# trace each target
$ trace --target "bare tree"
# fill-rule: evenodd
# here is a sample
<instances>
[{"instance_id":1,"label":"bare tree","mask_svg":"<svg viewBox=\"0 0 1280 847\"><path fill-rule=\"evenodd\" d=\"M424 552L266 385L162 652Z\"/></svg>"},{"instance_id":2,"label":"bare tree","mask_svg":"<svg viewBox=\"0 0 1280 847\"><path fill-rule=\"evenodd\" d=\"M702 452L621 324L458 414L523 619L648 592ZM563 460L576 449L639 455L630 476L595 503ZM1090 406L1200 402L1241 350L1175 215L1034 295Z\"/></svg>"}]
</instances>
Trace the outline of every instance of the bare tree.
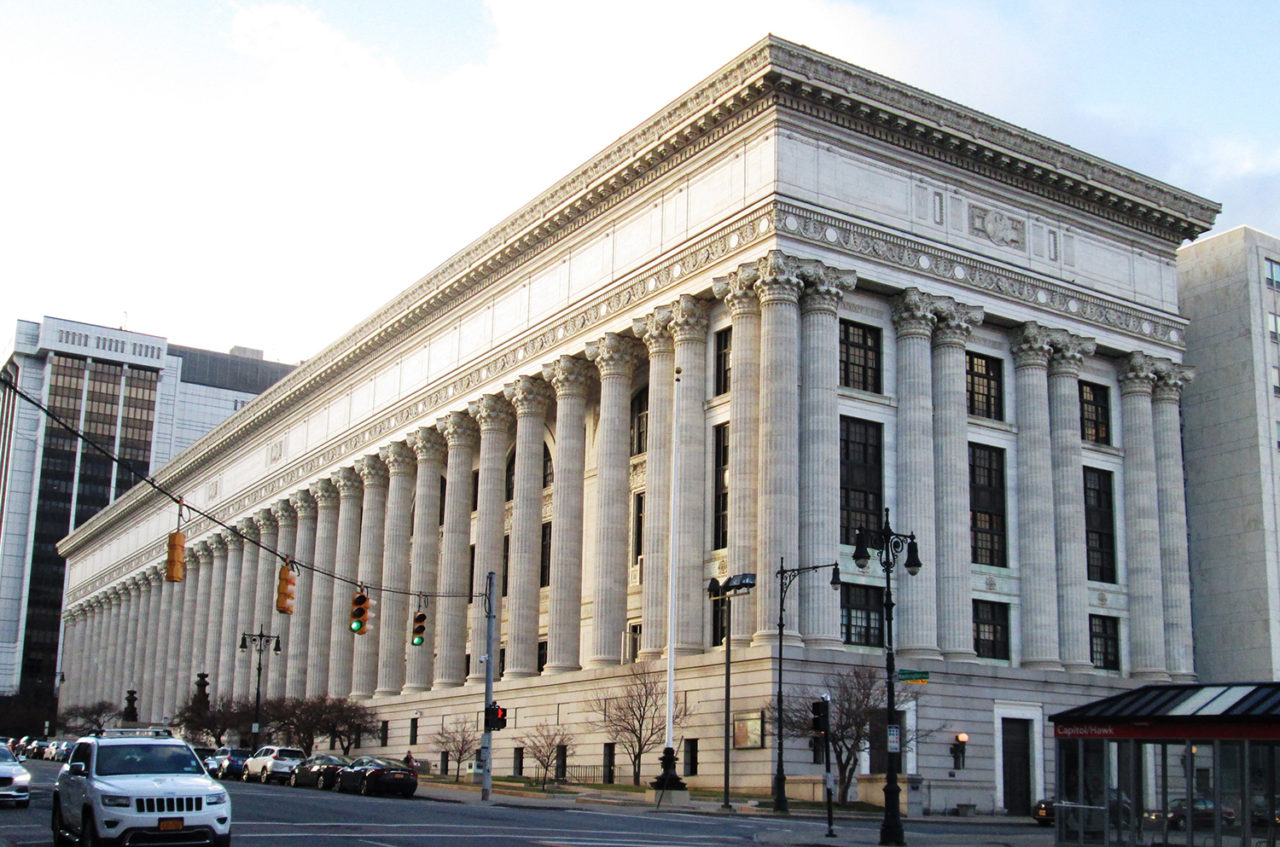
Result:
<instances>
[{"instance_id":1,"label":"bare tree","mask_svg":"<svg viewBox=\"0 0 1280 847\"><path fill-rule=\"evenodd\" d=\"M555 763L560 749L564 748L566 756L573 754L573 738L566 729L558 725L553 725L543 722L536 725L521 736L518 743L524 748L525 752L537 762L542 769L541 786L544 791L548 772Z\"/></svg>"},{"instance_id":2,"label":"bare tree","mask_svg":"<svg viewBox=\"0 0 1280 847\"><path fill-rule=\"evenodd\" d=\"M664 741L665 729L666 691L665 675L654 669L650 663L634 663L629 666L626 679L621 688L598 693L589 700L588 707L597 716L590 720L590 725L605 732L608 737L620 746L630 759L633 785L640 785L641 758ZM673 724L680 727L687 718L687 710L683 702L678 700L673 715Z\"/></svg>"},{"instance_id":3,"label":"bare tree","mask_svg":"<svg viewBox=\"0 0 1280 847\"><path fill-rule=\"evenodd\" d=\"M784 698L783 713L783 731L789 736L812 739L812 704L825 693L830 696L829 717L829 739L833 766L837 776L837 803L847 804L849 792L855 778L859 754L869 748L873 740L882 741L885 733L886 706L884 670L860 665L851 665L824 677L823 686L788 689ZM895 690L896 705L900 708L916 701L919 694L918 686L896 685ZM918 731L912 733L902 732L903 750L932 733ZM773 713L772 704L767 711Z\"/></svg>"},{"instance_id":4,"label":"bare tree","mask_svg":"<svg viewBox=\"0 0 1280 847\"><path fill-rule=\"evenodd\" d=\"M451 723L438 730L433 737L433 743L448 754L450 761L454 764L455 784L460 779L462 763L474 757L475 751L481 742L481 733L476 727L474 718L460 717L453 718Z\"/></svg>"},{"instance_id":5,"label":"bare tree","mask_svg":"<svg viewBox=\"0 0 1280 847\"><path fill-rule=\"evenodd\" d=\"M59 717L58 723L70 731L81 733L101 732L107 724L119 718L121 712L114 703L108 700L101 700L91 704L72 706L64 710Z\"/></svg>"},{"instance_id":6,"label":"bare tree","mask_svg":"<svg viewBox=\"0 0 1280 847\"><path fill-rule=\"evenodd\" d=\"M170 721L171 725L182 730L184 734L193 740L211 740L215 747L223 745L224 736L231 730L238 730L247 726L252 714L252 704L245 700L233 701L225 697L208 708L196 695L184 705Z\"/></svg>"}]
</instances>

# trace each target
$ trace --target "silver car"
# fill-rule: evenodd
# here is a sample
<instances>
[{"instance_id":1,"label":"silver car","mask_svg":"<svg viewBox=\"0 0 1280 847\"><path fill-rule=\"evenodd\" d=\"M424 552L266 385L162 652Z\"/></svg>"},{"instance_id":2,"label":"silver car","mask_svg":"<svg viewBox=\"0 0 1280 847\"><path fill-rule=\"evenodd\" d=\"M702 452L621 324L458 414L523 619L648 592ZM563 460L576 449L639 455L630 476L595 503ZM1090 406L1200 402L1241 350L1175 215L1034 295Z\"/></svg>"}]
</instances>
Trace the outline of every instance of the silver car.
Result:
<instances>
[{"instance_id":1,"label":"silver car","mask_svg":"<svg viewBox=\"0 0 1280 847\"><path fill-rule=\"evenodd\" d=\"M0 745L0 800L12 801L18 808L26 808L29 804L29 795L31 776L27 770L7 747Z\"/></svg>"}]
</instances>

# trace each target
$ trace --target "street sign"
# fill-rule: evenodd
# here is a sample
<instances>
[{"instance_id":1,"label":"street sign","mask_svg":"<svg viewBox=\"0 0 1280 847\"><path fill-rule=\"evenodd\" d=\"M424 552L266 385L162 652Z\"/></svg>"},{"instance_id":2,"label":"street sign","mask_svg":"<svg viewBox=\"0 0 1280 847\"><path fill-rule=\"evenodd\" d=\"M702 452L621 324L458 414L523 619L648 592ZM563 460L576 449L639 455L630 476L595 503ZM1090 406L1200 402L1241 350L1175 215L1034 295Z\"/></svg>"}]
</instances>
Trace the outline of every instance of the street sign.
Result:
<instances>
[{"instance_id":1,"label":"street sign","mask_svg":"<svg viewBox=\"0 0 1280 847\"><path fill-rule=\"evenodd\" d=\"M901 753L900 731L900 727L896 725L889 725L887 738L888 744L887 753Z\"/></svg>"},{"instance_id":2,"label":"street sign","mask_svg":"<svg viewBox=\"0 0 1280 847\"><path fill-rule=\"evenodd\" d=\"M929 672L927 671L904 669L898 670L898 680L902 682L923 684L928 682L929 677Z\"/></svg>"}]
</instances>

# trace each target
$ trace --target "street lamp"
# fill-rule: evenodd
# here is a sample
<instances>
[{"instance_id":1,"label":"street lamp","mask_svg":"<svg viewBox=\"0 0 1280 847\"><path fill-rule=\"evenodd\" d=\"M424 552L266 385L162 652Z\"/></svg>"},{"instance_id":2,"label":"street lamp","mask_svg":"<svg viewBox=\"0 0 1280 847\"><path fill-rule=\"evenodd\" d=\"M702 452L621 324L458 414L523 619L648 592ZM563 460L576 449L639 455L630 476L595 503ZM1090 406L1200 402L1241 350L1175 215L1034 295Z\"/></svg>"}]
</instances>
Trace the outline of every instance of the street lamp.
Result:
<instances>
[{"instance_id":1,"label":"street lamp","mask_svg":"<svg viewBox=\"0 0 1280 847\"><path fill-rule=\"evenodd\" d=\"M257 660L254 721L252 728L252 746L256 752L259 744L262 656L270 644L274 642L273 653L277 655L281 653L280 636L267 634L260 627L259 633L242 633L239 649L244 653L251 645L257 653Z\"/></svg>"},{"instance_id":2,"label":"street lamp","mask_svg":"<svg viewBox=\"0 0 1280 847\"><path fill-rule=\"evenodd\" d=\"M711 578L708 588L708 595L713 598L723 598L723 627L725 650L724 691L724 733L723 796L722 808L728 810L732 809L730 802L730 755L732 747L731 698L730 678L731 673L731 598L736 595L748 593L756 585L756 575L752 573L743 573L728 577L722 585L716 578Z\"/></svg>"},{"instance_id":3,"label":"street lamp","mask_svg":"<svg viewBox=\"0 0 1280 847\"><path fill-rule=\"evenodd\" d=\"M868 544L877 549L877 556L885 577L884 611L885 619L886 691L886 734L892 733L896 728L895 682L896 672L893 639L893 622L892 575L898 555L906 550L905 569L910 576L915 576L922 567L914 534L895 533L890 525L889 508L885 508L883 527L879 530L858 530L855 539L854 562L861 569L867 569L871 558L867 548ZM888 742L888 760L885 789L885 809L881 828L879 845L906 845L899 805L900 787L898 783L900 748L900 740L897 745Z\"/></svg>"},{"instance_id":4,"label":"street lamp","mask_svg":"<svg viewBox=\"0 0 1280 847\"><path fill-rule=\"evenodd\" d=\"M776 771L773 786L773 809L777 812L789 812L789 806L786 794L786 781L784 765L783 706L783 643L785 623L785 599L787 591L796 578L803 574L827 568L832 568L831 587L839 592L841 585L838 563L805 566L789 569L785 567L785 560L780 560L780 566L777 572L779 583L778 614L778 678L776 695L775 740L777 751Z\"/></svg>"}]
</instances>

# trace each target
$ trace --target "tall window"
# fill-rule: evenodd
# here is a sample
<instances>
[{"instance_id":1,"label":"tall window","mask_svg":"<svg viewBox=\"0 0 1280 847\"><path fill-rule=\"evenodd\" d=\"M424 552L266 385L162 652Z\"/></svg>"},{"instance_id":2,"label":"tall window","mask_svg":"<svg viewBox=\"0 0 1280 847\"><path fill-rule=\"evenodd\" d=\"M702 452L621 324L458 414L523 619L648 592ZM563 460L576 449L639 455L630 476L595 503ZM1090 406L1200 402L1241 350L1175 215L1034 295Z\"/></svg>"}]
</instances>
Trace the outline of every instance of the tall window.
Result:
<instances>
[{"instance_id":1,"label":"tall window","mask_svg":"<svg viewBox=\"0 0 1280 847\"><path fill-rule=\"evenodd\" d=\"M648 402L648 388L646 387L636 392L631 401L631 424L630 433L631 455L635 456L646 452L647 448Z\"/></svg>"},{"instance_id":2,"label":"tall window","mask_svg":"<svg viewBox=\"0 0 1280 847\"><path fill-rule=\"evenodd\" d=\"M548 445L544 443L543 458L543 488L551 486L554 482L554 467L551 453Z\"/></svg>"},{"instance_id":3,"label":"tall window","mask_svg":"<svg viewBox=\"0 0 1280 847\"><path fill-rule=\"evenodd\" d=\"M1268 317L1268 325L1270 333L1270 341L1280 341L1280 315L1272 313Z\"/></svg>"},{"instance_id":4,"label":"tall window","mask_svg":"<svg viewBox=\"0 0 1280 847\"><path fill-rule=\"evenodd\" d=\"M840 386L882 394L881 339L881 332L878 328L846 320L841 320L839 330Z\"/></svg>"},{"instance_id":5,"label":"tall window","mask_svg":"<svg viewBox=\"0 0 1280 847\"><path fill-rule=\"evenodd\" d=\"M715 425L713 432L713 549L723 549L727 547L728 527L728 491L727 476L729 461L729 424Z\"/></svg>"},{"instance_id":6,"label":"tall window","mask_svg":"<svg viewBox=\"0 0 1280 847\"><path fill-rule=\"evenodd\" d=\"M970 444L971 556L974 563L1006 567L1007 562L1004 450L979 444Z\"/></svg>"},{"instance_id":7,"label":"tall window","mask_svg":"<svg viewBox=\"0 0 1280 847\"><path fill-rule=\"evenodd\" d=\"M1081 436L1083 441L1106 445L1111 444L1110 427L1110 412L1109 389L1105 386L1081 381L1079 385L1080 413L1081 417Z\"/></svg>"},{"instance_id":8,"label":"tall window","mask_svg":"<svg viewBox=\"0 0 1280 847\"><path fill-rule=\"evenodd\" d=\"M731 328L727 328L717 331L714 335L714 394L718 396L728 393L730 389L731 347Z\"/></svg>"},{"instance_id":9,"label":"tall window","mask_svg":"<svg viewBox=\"0 0 1280 847\"><path fill-rule=\"evenodd\" d=\"M1010 658L1009 645L1009 604L977 600L973 600L973 625L974 649L979 658L1002 659L1006 660Z\"/></svg>"},{"instance_id":10,"label":"tall window","mask_svg":"<svg viewBox=\"0 0 1280 847\"><path fill-rule=\"evenodd\" d=\"M843 644L879 647L884 646L883 615L883 589L877 587L849 584L843 584L841 588L841 625Z\"/></svg>"},{"instance_id":11,"label":"tall window","mask_svg":"<svg viewBox=\"0 0 1280 847\"><path fill-rule=\"evenodd\" d=\"M644 550L645 492L634 492L632 513L633 519L632 552L632 560L637 562L643 554Z\"/></svg>"},{"instance_id":12,"label":"tall window","mask_svg":"<svg viewBox=\"0 0 1280 847\"><path fill-rule=\"evenodd\" d=\"M541 526L540 564L539 575L539 588L550 586L551 568L551 554L552 526L551 522L545 522Z\"/></svg>"},{"instance_id":13,"label":"tall window","mask_svg":"<svg viewBox=\"0 0 1280 847\"><path fill-rule=\"evenodd\" d=\"M508 459L505 472L504 488L505 502L512 502L514 495L515 465L515 453L513 449Z\"/></svg>"},{"instance_id":14,"label":"tall window","mask_svg":"<svg viewBox=\"0 0 1280 847\"><path fill-rule=\"evenodd\" d=\"M711 617L711 646L718 646L723 643L727 627L726 614L727 598L722 595L710 597L711 605L710 613Z\"/></svg>"},{"instance_id":15,"label":"tall window","mask_svg":"<svg viewBox=\"0 0 1280 847\"><path fill-rule=\"evenodd\" d=\"M1098 615L1089 615L1090 639L1091 661L1095 668L1106 670L1120 670L1119 620L1115 617Z\"/></svg>"},{"instance_id":16,"label":"tall window","mask_svg":"<svg viewBox=\"0 0 1280 847\"><path fill-rule=\"evenodd\" d=\"M1084 483L1087 561L1088 580L1116 583L1114 525L1113 476L1110 472L1088 467L1084 467Z\"/></svg>"},{"instance_id":17,"label":"tall window","mask_svg":"<svg viewBox=\"0 0 1280 847\"><path fill-rule=\"evenodd\" d=\"M1268 287L1276 288L1280 288L1280 261L1269 259L1265 259L1265 282Z\"/></svg>"},{"instance_id":18,"label":"tall window","mask_svg":"<svg viewBox=\"0 0 1280 847\"><path fill-rule=\"evenodd\" d=\"M998 420L1003 420L1003 364L1000 359L966 351L966 368L968 413L972 416Z\"/></svg>"},{"instance_id":19,"label":"tall window","mask_svg":"<svg viewBox=\"0 0 1280 847\"><path fill-rule=\"evenodd\" d=\"M880 517L883 507L883 469L882 424L844 416L840 420L840 540L842 544L853 545L857 529L877 529L881 526Z\"/></svg>"}]
</instances>

